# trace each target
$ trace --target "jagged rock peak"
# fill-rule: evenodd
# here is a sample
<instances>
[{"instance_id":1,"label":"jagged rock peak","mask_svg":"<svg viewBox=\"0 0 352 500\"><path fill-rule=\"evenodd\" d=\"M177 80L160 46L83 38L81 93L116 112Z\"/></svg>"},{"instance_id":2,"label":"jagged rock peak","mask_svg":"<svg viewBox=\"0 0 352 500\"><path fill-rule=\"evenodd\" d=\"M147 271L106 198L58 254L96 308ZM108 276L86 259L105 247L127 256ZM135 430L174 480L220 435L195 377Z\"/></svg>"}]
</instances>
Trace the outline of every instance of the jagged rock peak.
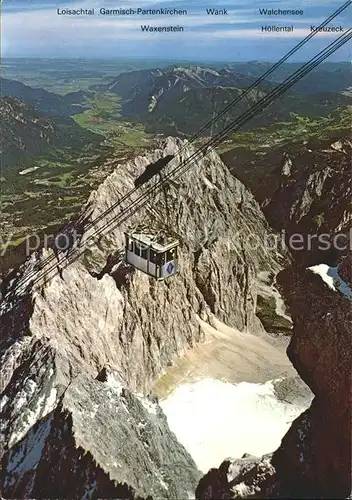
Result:
<instances>
[{"instance_id":1,"label":"jagged rock peak","mask_svg":"<svg viewBox=\"0 0 352 500\"><path fill-rule=\"evenodd\" d=\"M57 408L35 424L23 439L4 455L2 464L6 474L3 492L7 498L111 498L147 499L160 498L166 499L187 498L193 492L200 475L191 457L177 441L175 436L168 428L166 418L158 404L145 397L133 394L124 387L118 374L108 368L108 378L105 383L82 375L74 379L60 399Z\"/></svg>"},{"instance_id":2,"label":"jagged rock peak","mask_svg":"<svg viewBox=\"0 0 352 500\"><path fill-rule=\"evenodd\" d=\"M179 150L182 161L189 159L195 151L192 145L170 137L155 151L118 166L90 197L80 216L68 230L79 229L81 237L68 252L57 252L61 265L71 263L47 283L42 283L37 265L49 256L55 257L50 266L57 272L57 259L50 251L38 251L15 273L5 288L0 308L2 407L6 464L10 464L10 454L33 437L33 432L44 432L39 422L47 422L54 414L61 435L65 430L62 408L72 413L74 422L80 422L72 393L80 380L94 400L96 390L103 382L94 379L100 374L101 381L110 377L101 371L108 364L117 372L128 392L148 393L153 382L173 360L204 337L201 320L211 323L214 316L241 331L260 334L264 329L257 315L258 280L261 273L275 275L280 268L281 256L277 251L253 244L253 235L263 240L271 234L258 205L243 184L233 178L214 150L206 156L199 155L191 169L169 185L166 192L156 193L150 203L123 223L111 229L103 238L88 245L91 236L104 225L102 219L93 230L89 224L111 207L110 220L132 205L127 199L120 207L112 206L132 189L135 180L150 162ZM131 230L141 223L165 226L165 222L180 239L179 275L159 283L123 263L123 230ZM8 488L22 488L22 475L13 474ZM34 290L25 284L32 272L40 284ZM102 424L101 432L109 433L110 422L108 418ZM78 260L72 258L76 248L83 253ZM175 168L180 160L175 158L166 171ZM49 436L53 428L48 423ZM50 268L46 262L44 272ZM10 473L6 465L5 474Z\"/></svg>"},{"instance_id":3,"label":"jagged rock peak","mask_svg":"<svg viewBox=\"0 0 352 500\"><path fill-rule=\"evenodd\" d=\"M38 252L21 268L9 287L1 306L2 316L1 330L7 346L24 335L45 339L68 358L73 366L88 366L96 373L108 362L120 364L122 359L129 381L139 388L142 380L147 388L150 378L160 372L173 356L181 353L185 347L200 339L200 330L196 314L207 318L207 311L214 313L222 320L242 330L259 331L263 328L256 317L256 274L261 270L276 272L279 268L278 255L270 250L251 248L252 234L264 239L270 233L261 211L251 195L241 183L232 177L215 152L210 152L206 157L200 156L190 170L168 188L167 195L167 208L163 192L156 194L150 205L110 232L98 242L86 248L82 257L30 296L13 310L13 288L18 296L18 283L26 282L26 278L42 260L50 256L50 252ZM157 283L131 268L126 270L122 264L120 252L123 248L123 231L138 226L141 221L155 226L163 222L168 211L170 215L168 225L180 238L180 274L166 283ZM134 180L149 163L167 154L172 154L185 146L181 154L181 160L189 159L194 152L193 146L170 137L155 151L119 166L91 196L77 224L91 222L132 189ZM80 250L103 225L101 220L95 227L85 230L79 245ZM128 360L133 354L140 364L140 372L131 369ZM120 210L129 209L129 203L125 202L122 206L113 209L109 217L117 216ZM160 304L167 304L168 316L161 313ZM178 164L176 158L169 168Z\"/></svg>"}]
</instances>

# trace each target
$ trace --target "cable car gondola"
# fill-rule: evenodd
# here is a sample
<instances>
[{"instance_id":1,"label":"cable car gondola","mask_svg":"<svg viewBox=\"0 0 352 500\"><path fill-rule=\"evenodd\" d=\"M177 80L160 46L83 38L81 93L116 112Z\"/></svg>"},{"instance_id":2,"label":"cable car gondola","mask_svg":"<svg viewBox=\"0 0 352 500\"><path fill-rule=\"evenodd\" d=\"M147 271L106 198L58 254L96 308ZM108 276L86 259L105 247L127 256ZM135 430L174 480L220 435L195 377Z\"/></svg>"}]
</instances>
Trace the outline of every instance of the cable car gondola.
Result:
<instances>
[{"instance_id":1,"label":"cable car gondola","mask_svg":"<svg viewBox=\"0 0 352 500\"><path fill-rule=\"evenodd\" d=\"M151 228L144 228L145 231L139 230L129 233L125 232L125 262L137 269L153 277L157 280L163 280L175 275L178 271L178 253L179 240L172 237L164 231L159 229L154 232ZM134 181L135 187L141 186L158 174L161 176L161 171L174 157L174 155L167 155L155 162L148 165L143 173ZM167 214L167 220L169 219L168 210L167 197L164 185L163 187L165 198ZM149 209L153 212L153 206ZM166 224L162 223L162 227Z\"/></svg>"},{"instance_id":2,"label":"cable car gondola","mask_svg":"<svg viewBox=\"0 0 352 500\"><path fill-rule=\"evenodd\" d=\"M160 232L155 235L144 233L136 233L138 232L129 233L125 232L125 262L145 273L153 277L157 280L163 280L175 275L178 271L178 251L179 241L169 236L165 235Z\"/></svg>"}]
</instances>

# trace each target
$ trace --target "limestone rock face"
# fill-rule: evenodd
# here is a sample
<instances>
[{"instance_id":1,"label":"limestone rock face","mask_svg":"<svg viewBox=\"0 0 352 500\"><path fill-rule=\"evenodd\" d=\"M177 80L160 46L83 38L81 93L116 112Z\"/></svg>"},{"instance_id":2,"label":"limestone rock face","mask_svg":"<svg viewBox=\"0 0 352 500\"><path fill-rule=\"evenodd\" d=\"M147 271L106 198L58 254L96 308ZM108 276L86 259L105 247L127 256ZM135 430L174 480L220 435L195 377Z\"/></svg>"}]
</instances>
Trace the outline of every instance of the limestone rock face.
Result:
<instances>
[{"instance_id":1,"label":"limestone rock face","mask_svg":"<svg viewBox=\"0 0 352 500\"><path fill-rule=\"evenodd\" d=\"M323 262L334 266L339 259L342 248L349 248L350 232L352 217L351 205L352 185L351 155L352 149L350 123L345 130L336 131L333 136L324 139L308 137L307 140L281 144L264 148L260 151L240 148L223 153L222 158L233 174L249 188L261 206L270 226L285 235L286 241L296 261L306 267ZM338 238L334 246L332 243L334 238Z\"/></svg>"},{"instance_id":2,"label":"limestone rock face","mask_svg":"<svg viewBox=\"0 0 352 500\"><path fill-rule=\"evenodd\" d=\"M258 186L266 194L262 204L265 214L271 226L278 230L285 229L287 238L292 238L290 247L297 261L307 266L324 261L333 265L339 259L341 251L348 248L352 218L351 204L352 186L351 156L352 146L350 138L345 137L338 140L325 140L312 145L312 149L302 148L286 158L282 170L278 169L267 179L267 186ZM332 245L333 237L337 238L336 243ZM286 168L290 161L290 169ZM270 191L274 185L274 190Z\"/></svg>"},{"instance_id":3,"label":"limestone rock face","mask_svg":"<svg viewBox=\"0 0 352 500\"><path fill-rule=\"evenodd\" d=\"M231 460L226 460L220 465L219 469L211 469L200 481L196 490L196 499L213 500L218 499L224 500L240 498L263 498L262 494L264 487L269 488L275 477L275 470L271 463L271 453L260 458L249 455L245 456L241 459Z\"/></svg>"},{"instance_id":4,"label":"limestone rock face","mask_svg":"<svg viewBox=\"0 0 352 500\"><path fill-rule=\"evenodd\" d=\"M193 461L168 428L166 418L157 403L150 399L135 395L123 387L116 373L110 370L106 371L98 380L81 375L74 379L58 402L58 407L36 423L29 431L3 458L3 470L7 471L3 492L6 498L119 498L142 499L161 498L165 499L186 498L193 492L200 475Z\"/></svg>"},{"instance_id":5,"label":"limestone rock face","mask_svg":"<svg viewBox=\"0 0 352 500\"><path fill-rule=\"evenodd\" d=\"M309 386L315 396L310 408L296 419L271 458L248 459L239 463L227 461L219 468L209 472L200 482L197 489L199 499L220 498L347 498L351 491L351 446L352 384L351 376L352 356L351 333L351 300L344 294L326 285L320 276L309 271L292 267L280 273L278 279L291 310L294 327L287 354L304 382ZM341 272L347 270L352 256L348 255L340 266Z\"/></svg>"},{"instance_id":6,"label":"limestone rock face","mask_svg":"<svg viewBox=\"0 0 352 500\"><path fill-rule=\"evenodd\" d=\"M294 332L287 352L290 359L304 381L308 384L315 396L311 407L295 421L273 457L273 463L283 491L294 496L303 495L324 498L344 498L351 493L351 425L352 393L351 368L352 364L351 325L351 301L338 292L332 290L325 285L319 276L311 275L310 271L300 271L289 269L280 275L280 280L286 292L294 322Z\"/></svg>"},{"instance_id":7,"label":"limestone rock face","mask_svg":"<svg viewBox=\"0 0 352 500\"><path fill-rule=\"evenodd\" d=\"M54 460L60 460L57 448L48 445L54 440L51 418L57 423L56 430L65 442L73 432L65 428L63 415L67 411L74 427L80 418L73 404L73 380L79 380L86 387L81 407L83 415L91 413L90 393L95 399L97 382L90 383L108 363L117 371L127 391L148 394L152 383L174 359L204 337L198 320L208 321L213 316L245 333L259 334L265 330L256 314L258 286L261 273L275 275L281 266L282 256L276 251L257 245L271 234L257 203L243 185L232 177L217 155L212 151L205 157L199 154L193 167L169 185L166 192L154 192L153 198L137 212L135 203L143 191L115 206L133 187L134 180L150 162L182 149L181 160L189 159L194 153L192 146L175 139L167 139L157 151L119 166L92 194L78 219L62 232L71 242L68 251L40 250L3 281L0 307L2 419L5 424L2 428L5 458L4 473L9 495L30 497L36 494L46 496L49 489L40 490L42 482L37 475L16 472L7 477L13 464L10 457L20 444L32 439L34 431L52 436L43 448L49 458L52 449ZM180 241L179 274L164 282L158 282L125 264L123 260L123 231L134 229L141 224L157 230L166 226ZM124 481L125 476L112 475L106 461L94 458L97 465L85 487L97 478L98 465L113 480ZM147 485L157 499L160 491L143 479L146 486L142 489L137 480L127 485L145 499ZM93 229L91 222L110 207L109 232L102 218ZM101 422L101 434L110 433L110 417ZM77 480L83 492L83 480L77 467ZM171 455L174 445L173 441L168 441ZM119 215L119 226L111 222ZM57 478L53 477L47 480L56 485ZM146 479L147 468L139 473ZM179 165L175 158L169 168ZM158 442L157 428L152 439ZM71 449L74 464L78 458ZM87 446L92 453L94 442ZM39 472L44 466L40 458Z\"/></svg>"},{"instance_id":8,"label":"limestone rock face","mask_svg":"<svg viewBox=\"0 0 352 500\"><path fill-rule=\"evenodd\" d=\"M342 279L346 281L351 287L352 285L352 255L351 253L347 253L342 260L339 266L338 271L338 272Z\"/></svg>"}]
</instances>

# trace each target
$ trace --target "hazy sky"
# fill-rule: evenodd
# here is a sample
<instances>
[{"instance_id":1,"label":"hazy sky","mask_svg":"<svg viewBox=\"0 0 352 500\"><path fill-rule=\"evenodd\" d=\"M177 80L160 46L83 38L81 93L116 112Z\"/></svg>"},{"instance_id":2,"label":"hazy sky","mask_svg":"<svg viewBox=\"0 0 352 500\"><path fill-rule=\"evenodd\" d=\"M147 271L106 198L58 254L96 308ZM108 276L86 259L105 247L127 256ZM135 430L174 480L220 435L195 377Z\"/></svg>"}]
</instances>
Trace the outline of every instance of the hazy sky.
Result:
<instances>
[{"instance_id":1,"label":"hazy sky","mask_svg":"<svg viewBox=\"0 0 352 500\"><path fill-rule=\"evenodd\" d=\"M2 0L2 56L7 57L101 57L113 58L126 57L146 57L203 60L277 60L309 33L311 25L318 25L330 14L343 4L343 0L239 0L181 0L172 2L165 0L73 0L59 0L53 4L50 0ZM98 12L101 7L110 8L176 8L187 9L188 16L101 16ZM318 34L293 60L307 60L339 34ZM182 33L143 33L140 28L141 23L156 26L181 24L186 30ZM304 15L279 17L259 15L259 8L304 9ZM56 8L94 8L98 14L94 16L58 16ZM295 25L294 33L260 33L262 24L282 26ZM349 27L352 11L351 6L330 25ZM329 60L351 60L351 45L345 45ZM206 14L206 8L228 8L228 16L211 16Z\"/></svg>"}]
</instances>

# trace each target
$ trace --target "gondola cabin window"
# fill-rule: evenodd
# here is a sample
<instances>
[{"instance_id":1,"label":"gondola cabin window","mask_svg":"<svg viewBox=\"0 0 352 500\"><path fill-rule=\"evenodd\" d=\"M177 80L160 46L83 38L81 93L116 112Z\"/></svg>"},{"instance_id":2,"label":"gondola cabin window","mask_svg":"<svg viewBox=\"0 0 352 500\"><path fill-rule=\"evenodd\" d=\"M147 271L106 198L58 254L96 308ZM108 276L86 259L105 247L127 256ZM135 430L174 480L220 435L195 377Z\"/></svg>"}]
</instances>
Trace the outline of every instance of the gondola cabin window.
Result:
<instances>
[{"instance_id":1,"label":"gondola cabin window","mask_svg":"<svg viewBox=\"0 0 352 500\"><path fill-rule=\"evenodd\" d=\"M150 252L150 262L154 264L157 264L158 262L158 255L155 251L151 249Z\"/></svg>"},{"instance_id":2,"label":"gondola cabin window","mask_svg":"<svg viewBox=\"0 0 352 500\"><path fill-rule=\"evenodd\" d=\"M134 242L135 248L134 253L143 259L146 260L148 259L149 249L149 248L144 245L137 242Z\"/></svg>"},{"instance_id":3,"label":"gondola cabin window","mask_svg":"<svg viewBox=\"0 0 352 500\"><path fill-rule=\"evenodd\" d=\"M166 256L166 261L169 262L177 259L177 249L175 246L175 248L168 250Z\"/></svg>"},{"instance_id":4,"label":"gondola cabin window","mask_svg":"<svg viewBox=\"0 0 352 500\"><path fill-rule=\"evenodd\" d=\"M164 265L166 261L165 256L165 254L163 253L159 253L157 256L157 265L162 266Z\"/></svg>"},{"instance_id":5,"label":"gondola cabin window","mask_svg":"<svg viewBox=\"0 0 352 500\"><path fill-rule=\"evenodd\" d=\"M134 252L135 250L134 245L135 247L135 242L133 240L129 240L128 245L128 251L130 252Z\"/></svg>"}]
</instances>

